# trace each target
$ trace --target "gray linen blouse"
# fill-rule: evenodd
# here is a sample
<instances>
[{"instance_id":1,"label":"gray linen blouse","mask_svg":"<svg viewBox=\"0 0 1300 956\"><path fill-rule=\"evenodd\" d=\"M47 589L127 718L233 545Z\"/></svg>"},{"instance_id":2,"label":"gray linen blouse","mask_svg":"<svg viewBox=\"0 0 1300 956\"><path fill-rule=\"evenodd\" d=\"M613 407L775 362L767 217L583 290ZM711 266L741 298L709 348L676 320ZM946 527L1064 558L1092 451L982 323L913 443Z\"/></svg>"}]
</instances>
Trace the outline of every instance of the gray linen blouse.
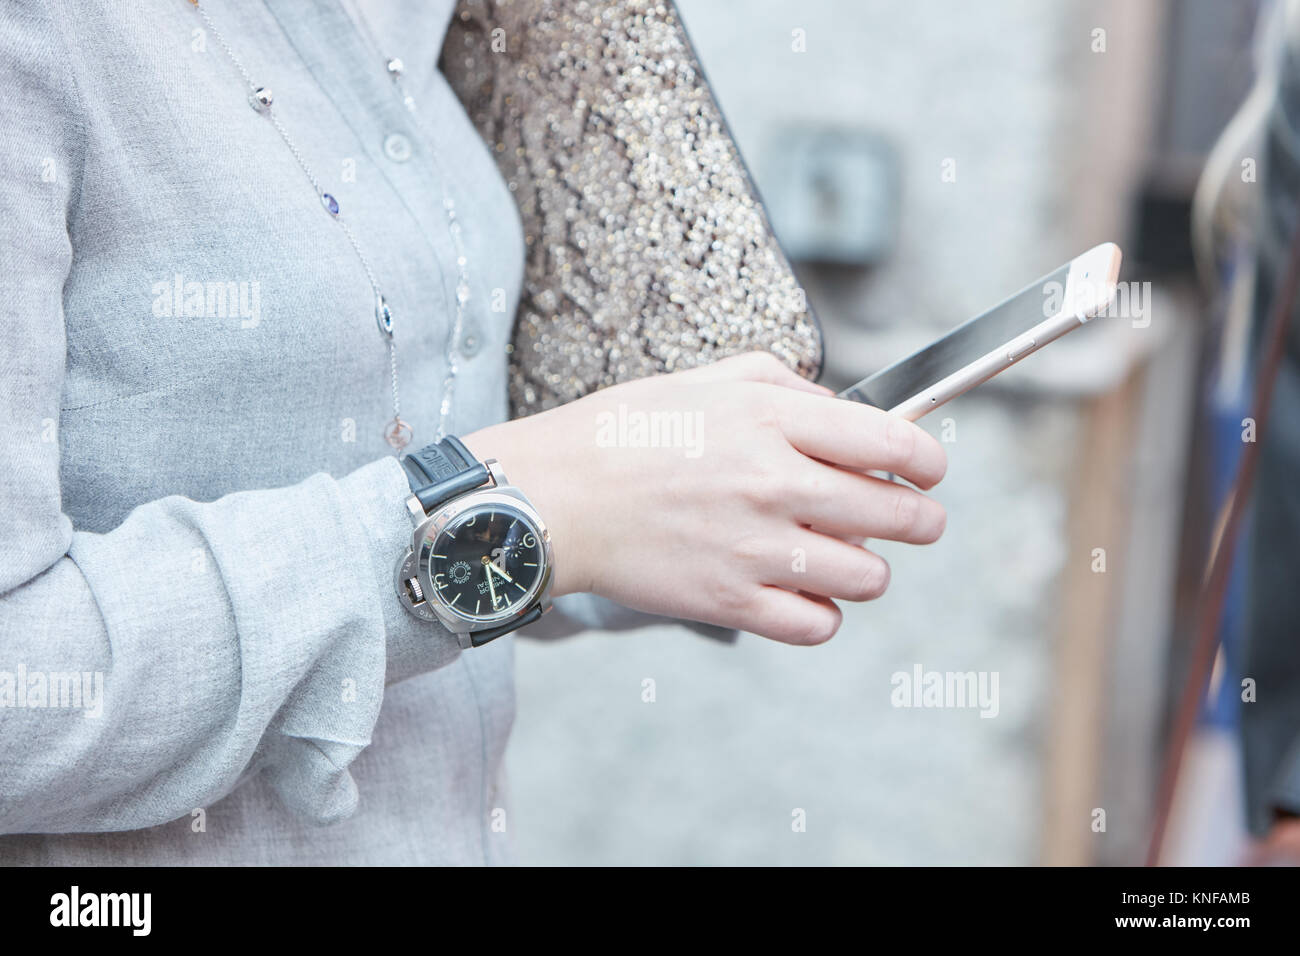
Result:
<instances>
[{"instance_id":1,"label":"gray linen blouse","mask_svg":"<svg viewBox=\"0 0 1300 956\"><path fill-rule=\"evenodd\" d=\"M0 862L60 864L410 864L501 862L511 859L501 766L513 714L512 639L461 654L448 632L405 615L392 592L392 566L411 533L403 474L381 434L391 412L387 350L375 327L372 295L361 266L269 121L250 109L239 75L185 0L100 0L71 4L8 0L0 8L0 660L0 834ZM404 414L422 445L437 425L457 270L442 200L444 181L462 220L471 287L451 431L465 434L506 417L506 344L521 285L523 242L515 206L489 155L435 66L452 0L371 3L367 16L375 35L402 59L424 123L413 124L374 50L343 7L327 2L205 0L205 7L251 75L274 91L276 113L358 237L396 314ZM651 620L582 595L537 627L553 635L592 625L631 627ZM69 697L70 674L86 676L80 708ZM421 129L438 131L437 164Z\"/></svg>"}]
</instances>

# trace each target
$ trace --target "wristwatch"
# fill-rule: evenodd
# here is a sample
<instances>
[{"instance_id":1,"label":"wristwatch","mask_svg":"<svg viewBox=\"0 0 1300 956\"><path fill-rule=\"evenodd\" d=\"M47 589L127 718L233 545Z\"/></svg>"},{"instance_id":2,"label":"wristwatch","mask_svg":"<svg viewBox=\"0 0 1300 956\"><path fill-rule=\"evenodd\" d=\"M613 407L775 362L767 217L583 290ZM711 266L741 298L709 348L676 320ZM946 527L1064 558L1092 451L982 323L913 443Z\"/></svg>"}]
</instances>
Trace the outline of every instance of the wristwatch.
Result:
<instances>
[{"instance_id":1,"label":"wristwatch","mask_svg":"<svg viewBox=\"0 0 1300 956\"><path fill-rule=\"evenodd\" d=\"M401 459L413 492L406 502L415 522L411 547L397 564L395 579L397 594L406 610L423 621L439 622L455 634L462 648L476 647L537 620L550 607L553 555L549 532L535 508L518 488L511 486L494 458L480 464L458 439L449 436Z\"/></svg>"}]
</instances>

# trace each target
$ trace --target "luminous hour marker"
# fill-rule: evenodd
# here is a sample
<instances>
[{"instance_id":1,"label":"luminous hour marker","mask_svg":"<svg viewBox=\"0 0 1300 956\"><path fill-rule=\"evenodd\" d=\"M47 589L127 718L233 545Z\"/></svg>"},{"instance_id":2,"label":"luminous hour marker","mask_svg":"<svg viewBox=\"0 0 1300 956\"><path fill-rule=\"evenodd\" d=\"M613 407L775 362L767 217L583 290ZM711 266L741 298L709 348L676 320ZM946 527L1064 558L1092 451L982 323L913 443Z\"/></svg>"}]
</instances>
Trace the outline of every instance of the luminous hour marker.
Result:
<instances>
[{"instance_id":1,"label":"luminous hour marker","mask_svg":"<svg viewBox=\"0 0 1300 956\"><path fill-rule=\"evenodd\" d=\"M523 566L530 567L535 567L539 566L535 563L525 562L524 561Z\"/></svg>"},{"instance_id":2,"label":"luminous hour marker","mask_svg":"<svg viewBox=\"0 0 1300 956\"><path fill-rule=\"evenodd\" d=\"M480 613L481 603L481 597L476 602L475 613L476 615Z\"/></svg>"},{"instance_id":3,"label":"luminous hour marker","mask_svg":"<svg viewBox=\"0 0 1300 956\"><path fill-rule=\"evenodd\" d=\"M435 559L446 559L446 556L441 554L433 554L431 557Z\"/></svg>"},{"instance_id":4,"label":"luminous hour marker","mask_svg":"<svg viewBox=\"0 0 1300 956\"><path fill-rule=\"evenodd\" d=\"M454 605L461 595L459 591L456 596L449 602L449 606Z\"/></svg>"}]
</instances>

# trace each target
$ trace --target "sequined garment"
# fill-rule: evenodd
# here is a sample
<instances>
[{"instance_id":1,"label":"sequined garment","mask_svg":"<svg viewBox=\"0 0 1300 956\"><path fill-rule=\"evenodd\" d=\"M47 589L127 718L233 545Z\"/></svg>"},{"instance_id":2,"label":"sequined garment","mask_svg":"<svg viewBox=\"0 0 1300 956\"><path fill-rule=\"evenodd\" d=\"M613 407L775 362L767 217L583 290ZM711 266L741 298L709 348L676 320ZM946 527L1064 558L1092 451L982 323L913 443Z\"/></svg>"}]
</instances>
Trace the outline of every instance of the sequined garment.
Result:
<instances>
[{"instance_id":1,"label":"sequined garment","mask_svg":"<svg viewBox=\"0 0 1300 956\"><path fill-rule=\"evenodd\" d=\"M821 330L776 239L672 3L643 0L597 3L574 0L461 0L443 46L441 68L494 155L520 209L527 248L524 285L512 346L509 388L515 417L556 406L610 384L708 363L745 350L766 349L810 379L818 374L822 359Z\"/></svg>"}]
</instances>

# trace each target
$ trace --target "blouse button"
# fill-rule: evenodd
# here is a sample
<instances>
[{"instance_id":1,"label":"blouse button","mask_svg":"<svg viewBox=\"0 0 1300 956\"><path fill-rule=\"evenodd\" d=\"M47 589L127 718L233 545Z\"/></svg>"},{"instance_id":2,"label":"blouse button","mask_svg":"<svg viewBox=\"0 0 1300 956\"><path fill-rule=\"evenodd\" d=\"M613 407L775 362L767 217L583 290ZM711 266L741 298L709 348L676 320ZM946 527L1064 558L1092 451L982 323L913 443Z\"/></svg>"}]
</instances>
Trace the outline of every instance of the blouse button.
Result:
<instances>
[{"instance_id":1,"label":"blouse button","mask_svg":"<svg viewBox=\"0 0 1300 956\"><path fill-rule=\"evenodd\" d=\"M467 321L459 343L459 350L462 355L468 358L473 356L479 352L482 346L481 336L475 324Z\"/></svg>"},{"instance_id":2,"label":"blouse button","mask_svg":"<svg viewBox=\"0 0 1300 956\"><path fill-rule=\"evenodd\" d=\"M385 138L383 146L385 154L390 160L399 163L406 163L411 157L413 152L411 142L405 135L398 133L392 133Z\"/></svg>"}]
</instances>

